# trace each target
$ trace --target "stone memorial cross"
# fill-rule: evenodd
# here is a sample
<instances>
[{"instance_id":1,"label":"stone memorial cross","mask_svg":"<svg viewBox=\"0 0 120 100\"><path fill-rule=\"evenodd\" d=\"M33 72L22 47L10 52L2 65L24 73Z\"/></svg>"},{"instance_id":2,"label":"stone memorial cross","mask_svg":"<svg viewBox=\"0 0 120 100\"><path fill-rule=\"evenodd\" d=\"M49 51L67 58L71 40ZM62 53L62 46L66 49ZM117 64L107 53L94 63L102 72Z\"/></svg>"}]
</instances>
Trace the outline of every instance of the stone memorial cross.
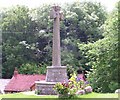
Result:
<instances>
[{"instance_id":1,"label":"stone memorial cross","mask_svg":"<svg viewBox=\"0 0 120 100\"><path fill-rule=\"evenodd\" d=\"M63 14L61 13L60 12L60 7L58 6L53 6L51 11L50 14L50 18L54 19L53 26L53 44L52 59L52 66L56 67L61 66L61 59L60 44L60 20L64 19L63 18Z\"/></svg>"},{"instance_id":2,"label":"stone memorial cross","mask_svg":"<svg viewBox=\"0 0 120 100\"><path fill-rule=\"evenodd\" d=\"M67 73L66 68L68 67L64 66L61 66L61 57L60 42L60 20L64 19L63 18L63 14L60 11L60 7L58 6L53 6L51 11L50 14L50 19L51 17L54 21L53 22L53 45L52 49L53 47L52 54L52 66L47 66L47 70L46 77L45 81L36 81L36 89L37 91L41 91L40 95L41 94L56 94L56 93L53 88L56 83L59 82L68 81Z\"/></svg>"}]
</instances>

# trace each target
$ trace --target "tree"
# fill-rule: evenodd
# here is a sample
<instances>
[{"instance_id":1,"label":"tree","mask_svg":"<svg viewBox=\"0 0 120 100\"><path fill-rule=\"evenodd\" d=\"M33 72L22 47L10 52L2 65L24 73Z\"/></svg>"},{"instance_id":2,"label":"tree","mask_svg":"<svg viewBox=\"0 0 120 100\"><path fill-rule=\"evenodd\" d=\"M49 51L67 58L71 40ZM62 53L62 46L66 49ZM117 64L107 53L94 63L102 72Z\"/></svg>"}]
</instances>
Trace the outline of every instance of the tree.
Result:
<instances>
[{"instance_id":1,"label":"tree","mask_svg":"<svg viewBox=\"0 0 120 100\"><path fill-rule=\"evenodd\" d=\"M22 64L20 68L19 67L19 72L22 74L46 74L46 65L41 65L43 64L39 65L38 65L34 63L25 63L27 64Z\"/></svg>"},{"instance_id":2,"label":"tree","mask_svg":"<svg viewBox=\"0 0 120 100\"><path fill-rule=\"evenodd\" d=\"M2 58L3 64L3 78L10 78L12 75L15 67L19 67L23 64L32 63L30 62L35 63L38 65L40 64L51 65L52 55L52 37L53 21L49 18L49 14L51 6L52 5L44 5L40 7L30 10L26 7L22 6L17 6L3 12L2 29L3 27L2 35L3 33L3 56L2 54L3 60ZM81 52L78 56L79 49L77 43L85 43L97 41L98 39L103 38L102 33L102 29L101 27L104 22L106 19L106 14L103 8L100 4L86 2L84 3L74 2L76 3L66 5L62 8L63 10L64 15L65 19L61 22L61 31L60 29L61 35L61 48L62 54L61 52L62 60L62 65L68 65L73 66L76 70L79 66L83 66L85 62L84 59L85 59ZM8 72L8 74L5 73Z\"/></svg>"},{"instance_id":3,"label":"tree","mask_svg":"<svg viewBox=\"0 0 120 100\"><path fill-rule=\"evenodd\" d=\"M62 51L63 59L65 59L62 63L64 64L67 62L63 62L66 61L68 61L67 64L70 64L71 66L78 67L82 66L83 67L88 70L89 70L89 66L88 68L85 64L86 62L84 56L82 56L82 52L80 50L79 52L79 47L78 47L77 43L87 43L91 42L92 43L104 37L103 36L102 34L103 32L102 24L103 25L106 19L106 16L107 14L103 7L100 3L85 2L79 3L80 2L75 2L71 4L67 4L63 9L65 18L63 22L61 22L61 37ZM65 57L64 52L69 52L67 56L67 53ZM78 54L79 53L79 56Z\"/></svg>"},{"instance_id":4,"label":"tree","mask_svg":"<svg viewBox=\"0 0 120 100\"><path fill-rule=\"evenodd\" d=\"M103 37L102 34L102 29L100 28L103 24L106 19L106 13L101 5L96 3L86 2L83 3L75 2L72 4L64 5L64 7L62 8L64 15L64 19L65 20L61 21L61 26L60 30L61 34L60 33L61 39L61 48L62 54L61 52L62 58L62 65L66 65L68 64L75 67L81 66L84 60L83 60L81 55L78 55L79 50L78 47L77 43L80 42L84 42L86 43L90 41L91 42L95 41ZM52 57L51 58L52 50L52 31L53 25L52 27L53 22L49 17L50 7L52 6L48 5L44 5L40 7L35 9L33 12L34 18L38 24L38 36L39 34L38 43L38 51L40 52L37 52L39 58L39 62L41 60L46 63L51 64L50 62Z\"/></svg>"},{"instance_id":5,"label":"tree","mask_svg":"<svg viewBox=\"0 0 120 100\"><path fill-rule=\"evenodd\" d=\"M104 36L102 36L103 31L100 29L103 27L101 27L104 23L106 19L106 12L100 3L85 2L81 3L77 2L74 2L73 4L65 6L65 18L64 23L66 27L66 32L68 36L72 36L77 39L78 39L82 42L88 43L86 42L92 42L96 41Z\"/></svg>"},{"instance_id":6,"label":"tree","mask_svg":"<svg viewBox=\"0 0 120 100\"><path fill-rule=\"evenodd\" d=\"M81 49L82 51L84 56L87 60L88 62L86 64L93 67L92 68L91 70L88 74L88 78L90 82L91 83L94 90L98 92L114 92L120 86L120 82L118 82L118 78L119 79L118 73L120 73L120 70L118 70L119 66L118 53L118 23L119 23L118 19L118 15L117 11L119 11L116 9L110 14L104 26L104 29L105 31L103 35L104 35L104 38L97 41L93 43L83 44L79 44L80 51Z\"/></svg>"},{"instance_id":7,"label":"tree","mask_svg":"<svg viewBox=\"0 0 120 100\"><path fill-rule=\"evenodd\" d=\"M52 6L48 5L43 5L39 7L32 10L32 14L31 15L33 19L37 24L38 25L36 35L37 36L36 43L37 43L36 50L36 55L39 62L40 63L44 63L50 66L51 65L52 55L52 33L53 25L52 21L49 17L50 7Z\"/></svg>"},{"instance_id":8,"label":"tree","mask_svg":"<svg viewBox=\"0 0 120 100\"><path fill-rule=\"evenodd\" d=\"M29 15L29 9L27 7L21 6L17 6L3 12L2 25L2 55L3 71L3 78L10 78L12 75L15 67L21 67L19 66L25 63L31 62L35 62L35 60L34 47L36 38L35 34L36 28L36 24Z\"/></svg>"}]
</instances>

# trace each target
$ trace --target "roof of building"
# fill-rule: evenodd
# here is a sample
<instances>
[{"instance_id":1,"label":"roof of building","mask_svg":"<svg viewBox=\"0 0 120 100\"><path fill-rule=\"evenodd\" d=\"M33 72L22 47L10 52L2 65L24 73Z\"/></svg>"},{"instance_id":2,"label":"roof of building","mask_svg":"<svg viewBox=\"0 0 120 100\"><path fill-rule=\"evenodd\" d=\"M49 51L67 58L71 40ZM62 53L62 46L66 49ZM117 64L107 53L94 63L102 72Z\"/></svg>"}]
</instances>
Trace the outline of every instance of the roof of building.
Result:
<instances>
[{"instance_id":1,"label":"roof of building","mask_svg":"<svg viewBox=\"0 0 120 100\"><path fill-rule=\"evenodd\" d=\"M35 84L35 81L41 80L45 80L45 77L47 76L43 75L35 75L37 74L33 75L29 75L19 74L15 72L14 71L14 75L10 81L5 88L5 91L12 91L16 92L19 91L17 92L22 91L26 91L31 89L29 88Z\"/></svg>"}]
</instances>

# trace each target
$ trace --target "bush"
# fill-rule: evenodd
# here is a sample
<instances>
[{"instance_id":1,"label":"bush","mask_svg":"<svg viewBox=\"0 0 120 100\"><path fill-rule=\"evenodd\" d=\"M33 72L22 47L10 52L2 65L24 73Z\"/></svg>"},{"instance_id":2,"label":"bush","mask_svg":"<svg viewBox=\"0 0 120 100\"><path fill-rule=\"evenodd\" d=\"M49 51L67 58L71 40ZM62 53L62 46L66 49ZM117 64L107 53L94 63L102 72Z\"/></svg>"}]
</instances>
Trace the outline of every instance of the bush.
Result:
<instances>
[{"instance_id":1,"label":"bush","mask_svg":"<svg viewBox=\"0 0 120 100\"><path fill-rule=\"evenodd\" d=\"M116 82L112 81L109 83L109 87L112 92L113 92L117 89L119 84Z\"/></svg>"},{"instance_id":2,"label":"bush","mask_svg":"<svg viewBox=\"0 0 120 100\"><path fill-rule=\"evenodd\" d=\"M77 96L77 95L81 95L87 93L91 93L92 91L92 87L90 86L89 85L87 81L86 82L77 77L75 73L74 73L68 81L69 82L59 82L55 84L54 89L58 94L60 98L67 98L65 97L69 98L73 98Z\"/></svg>"},{"instance_id":3,"label":"bush","mask_svg":"<svg viewBox=\"0 0 120 100\"><path fill-rule=\"evenodd\" d=\"M44 64L40 64L38 65L34 63L25 63L27 64L22 64L19 69L18 69L21 74L45 74L46 72L46 66L48 66Z\"/></svg>"}]
</instances>

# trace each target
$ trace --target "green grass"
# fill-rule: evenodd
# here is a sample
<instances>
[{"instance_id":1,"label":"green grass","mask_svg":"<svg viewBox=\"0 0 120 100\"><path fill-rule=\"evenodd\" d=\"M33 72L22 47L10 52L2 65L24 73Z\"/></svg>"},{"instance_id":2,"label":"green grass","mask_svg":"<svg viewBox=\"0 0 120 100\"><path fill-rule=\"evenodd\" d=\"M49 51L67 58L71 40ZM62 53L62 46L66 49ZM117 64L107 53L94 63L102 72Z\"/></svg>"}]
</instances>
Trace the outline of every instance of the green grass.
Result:
<instances>
[{"instance_id":1,"label":"green grass","mask_svg":"<svg viewBox=\"0 0 120 100\"><path fill-rule=\"evenodd\" d=\"M0 95L0 99L5 98L58 98L58 96L56 95L47 95L43 96L31 95L26 95L22 93L16 93L14 94L8 94ZM118 98L118 94L112 93L108 93L104 94L100 93L93 93L95 92L92 93L83 95L79 95L78 98Z\"/></svg>"},{"instance_id":2,"label":"green grass","mask_svg":"<svg viewBox=\"0 0 120 100\"><path fill-rule=\"evenodd\" d=\"M0 95L0 99L3 98L57 98L59 96L53 95L48 95L44 96L30 95L26 95L22 93L16 93L14 94L8 94Z\"/></svg>"},{"instance_id":3,"label":"green grass","mask_svg":"<svg viewBox=\"0 0 120 100\"><path fill-rule=\"evenodd\" d=\"M89 94L78 96L81 98L118 98L118 94L112 93L93 93L95 92Z\"/></svg>"}]
</instances>

